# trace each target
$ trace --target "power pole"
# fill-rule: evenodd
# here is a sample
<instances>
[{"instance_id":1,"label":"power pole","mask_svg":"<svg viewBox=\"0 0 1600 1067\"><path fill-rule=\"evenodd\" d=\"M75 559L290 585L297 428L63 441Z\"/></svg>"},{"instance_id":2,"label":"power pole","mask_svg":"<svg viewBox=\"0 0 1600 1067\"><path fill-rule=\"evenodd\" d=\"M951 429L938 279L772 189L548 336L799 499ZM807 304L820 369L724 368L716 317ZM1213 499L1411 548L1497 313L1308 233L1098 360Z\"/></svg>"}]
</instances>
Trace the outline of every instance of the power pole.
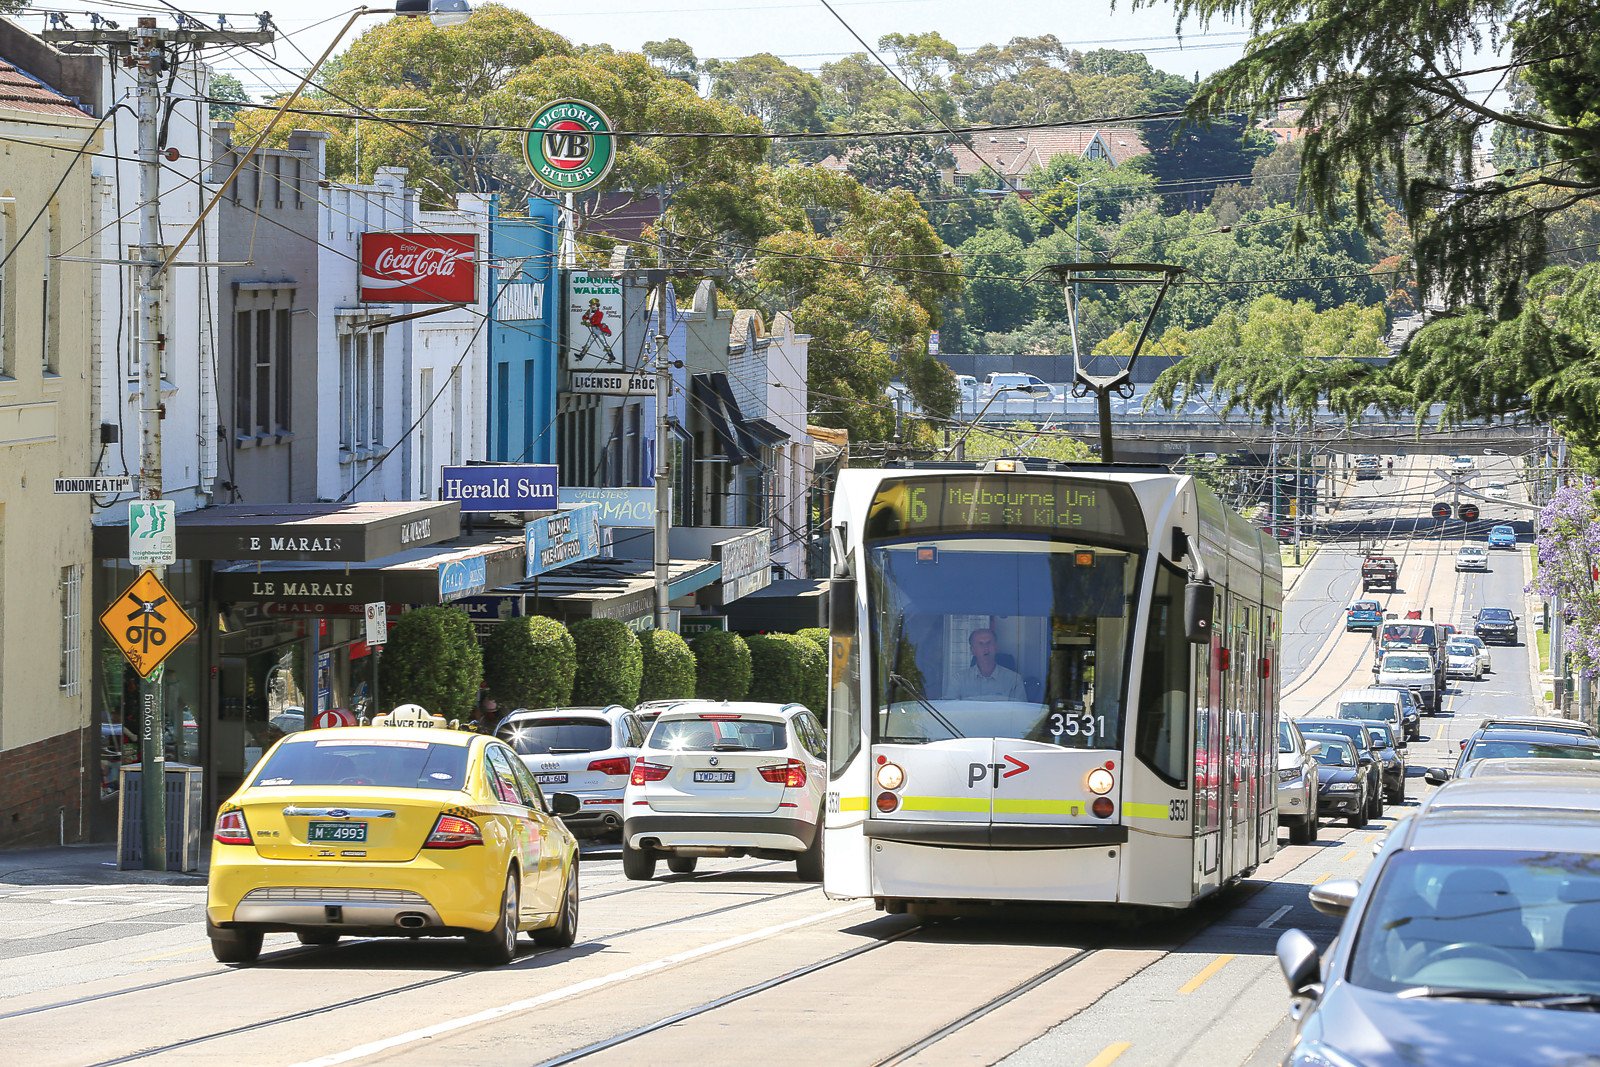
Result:
<instances>
[{"instance_id":1,"label":"power pole","mask_svg":"<svg viewBox=\"0 0 1600 1067\"><path fill-rule=\"evenodd\" d=\"M668 329L665 319L667 307L668 276L664 268L657 286L657 328L655 339L656 456L655 475L654 572L654 611L656 628L664 631L670 629L669 586L670 549L669 542L671 522L670 499L671 468L668 408L671 386ZM666 267L665 238L661 241L662 267Z\"/></svg>"},{"instance_id":2,"label":"power pole","mask_svg":"<svg viewBox=\"0 0 1600 1067\"><path fill-rule=\"evenodd\" d=\"M140 429L140 498L149 501L163 498L161 387L165 338L162 328L165 254L160 241L160 175L161 77L170 62L167 45L233 45L270 42L274 36L270 31L205 31L192 19L169 31L158 28L155 17L144 16L132 29L50 30L40 35L50 42L110 46L113 63L118 52L125 52L136 73L137 150L140 205L136 280ZM167 855L165 787L165 712L162 673L159 669L140 682L141 794L142 848L145 870L165 871ZM164 581L165 566L149 568L158 580ZM108 82L115 85L114 71Z\"/></svg>"},{"instance_id":3,"label":"power pole","mask_svg":"<svg viewBox=\"0 0 1600 1067\"><path fill-rule=\"evenodd\" d=\"M1294 523L1293 528L1293 540L1296 566L1301 565L1301 525L1302 479L1302 458L1303 436L1296 440L1294 496L1292 502Z\"/></svg>"}]
</instances>

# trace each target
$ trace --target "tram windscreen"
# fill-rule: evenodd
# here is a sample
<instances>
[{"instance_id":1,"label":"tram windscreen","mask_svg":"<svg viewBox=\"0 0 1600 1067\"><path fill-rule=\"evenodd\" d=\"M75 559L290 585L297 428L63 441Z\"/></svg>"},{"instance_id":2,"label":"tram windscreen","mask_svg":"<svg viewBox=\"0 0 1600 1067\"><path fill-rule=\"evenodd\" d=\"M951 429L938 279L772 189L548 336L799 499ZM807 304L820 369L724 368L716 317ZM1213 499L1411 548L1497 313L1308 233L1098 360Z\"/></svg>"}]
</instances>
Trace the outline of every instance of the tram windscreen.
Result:
<instances>
[{"instance_id":1,"label":"tram windscreen","mask_svg":"<svg viewBox=\"0 0 1600 1067\"><path fill-rule=\"evenodd\" d=\"M930 743L957 737L1024 738L1071 748L1108 749L1121 747L1130 632L1139 566L1137 553L1049 537L994 531L868 543L869 612L873 622L875 740L904 743Z\"/></svg>"}]
</instances>

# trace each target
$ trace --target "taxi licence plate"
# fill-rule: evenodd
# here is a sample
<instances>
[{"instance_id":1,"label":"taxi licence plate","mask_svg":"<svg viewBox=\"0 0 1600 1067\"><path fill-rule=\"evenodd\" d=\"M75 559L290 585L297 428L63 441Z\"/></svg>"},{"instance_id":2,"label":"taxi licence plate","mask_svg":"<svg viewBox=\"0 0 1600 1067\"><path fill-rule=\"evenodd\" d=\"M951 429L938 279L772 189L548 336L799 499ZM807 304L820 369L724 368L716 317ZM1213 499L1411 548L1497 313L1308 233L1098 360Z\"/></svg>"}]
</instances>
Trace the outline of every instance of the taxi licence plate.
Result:
<instances>
[{"instance_id":1,"label":"taxi licence plate","mask_svg":"<svg viewBox=\"0 0 1600 1067\"><path fill-rule=\"evenodd\" d=\"M697 783L731 783L735 781L735 772L730 770L703 770L694 772L693 781Z\"/></svg>"},{"instance_id":2,"label":"taxi licence plate","mask_svg":"<svg viewBox=\"0 0 1600 1067\"><path fill-rule=\"evenodd\" d=\"M311 822L308 829L308 842L321 842L360 843L367 841L367 823L329 822Z\"/></svg>"},{"instance_id":3,"label":"taxi licence plate","mask_svg":"<svg viewBox=\"0 0 1600 1067\"><path fill-rule=\"evenodd\" d=\"M536 773L534 776L536 781L541 785L568 784L568 773Z\"/></svg>"}]
</instances>

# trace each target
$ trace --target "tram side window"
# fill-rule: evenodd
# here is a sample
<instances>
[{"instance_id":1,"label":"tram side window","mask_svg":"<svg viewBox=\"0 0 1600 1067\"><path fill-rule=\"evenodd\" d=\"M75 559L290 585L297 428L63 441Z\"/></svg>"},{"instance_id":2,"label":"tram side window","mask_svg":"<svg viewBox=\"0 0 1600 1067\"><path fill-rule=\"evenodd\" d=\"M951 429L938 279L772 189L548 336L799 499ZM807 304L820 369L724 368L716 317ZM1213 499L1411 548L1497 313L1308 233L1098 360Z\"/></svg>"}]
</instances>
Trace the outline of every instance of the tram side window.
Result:
<instances>
[{"instance_id":1,"label":"tram side window","mask_svg":"<svg viewBox=\"0 0 1600 1067\"><path fill-rule=\"evenodd\" d=\"M1164 561L1156 576L1142 669L1140 706L1135 741L1135 756L1165 781L1177 787L1186 785L1188 769L1191 647L1183 631L1182 612L1183 573Z\"/></svg>"}]
</instances>

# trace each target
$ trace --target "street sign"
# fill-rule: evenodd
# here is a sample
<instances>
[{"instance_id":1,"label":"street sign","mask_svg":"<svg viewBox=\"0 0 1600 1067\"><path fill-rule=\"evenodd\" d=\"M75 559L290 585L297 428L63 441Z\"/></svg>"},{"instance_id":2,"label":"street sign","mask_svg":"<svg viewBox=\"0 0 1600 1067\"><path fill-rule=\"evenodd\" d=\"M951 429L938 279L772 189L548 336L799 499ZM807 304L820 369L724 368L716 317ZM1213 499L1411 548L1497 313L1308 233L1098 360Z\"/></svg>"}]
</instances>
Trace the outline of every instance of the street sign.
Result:
<instances>
[{"instance_id":1,"label":"street sign","mask_svg":"<svg viewBox=\"0 0 1600 1067\"><path fill-rule=\"evenodd\" d=\"M165 659L196 631L195 624L152 572L145 571L99 616L99 622L141 678L149 678Z\"/></svg>"},{"instance_id":2,"label":"street sign","mask_svg":"<svg viewBox=\"0 0 1600 1067\"><path fill-rule=\"evenodd\" d=\"M616 158L616 141L606 114L593 104L577 99L562 99L546 105L535 115L523 140L524 158L535 178L546 187L559 192L581 192L599 184L609 172Z\"/></svg>"},{"instance_id":3,"label":"street sign","mask_svg":"<svg viewBox=\"0 0 1600 1067\"><path fill-rule=\"evenodd\" d=\"M586 373L574 372L570 375L568 392L576 394L589 394L623 396L653 396L655 388L655 375L647 373Z\"/></svg>"},{"instance_id":4,"label":"street sign","mask_svg":"<svg viewBox=\"0 0 1600 1067\"><path fill-rule=\"evenodd\" d=\"M129 531L129 560L135 567L169 566L176 562L176 502L167 500L136 500L129 503L128 517Z\"/></svg>"},{"instance_id":5,"label":"street sign","mask_svg":"<svg viewBox=\"0 0 1600 1067\"><path fill-rule=\"evenodd\" d=\"M313 729L324 729L353 726L357 724L355 716L348 710L340 708L331 708L318 713L313 720Z\"/></svg>"},{"instance_id":6,"label":"street sign","mask_svg":"<svg viewBox=\"0 0 1600 1067\"><path fill-rule=\"evenodd\" d=\"M365 641L370 646L381 646L387 643L387 603L382 601L365 604Z\"/></svg>"},{"instance_id":7,"label":"street sign","mask_svg":"<svg viewBox=\"0 0 1600 1067\"><path fill-rule=\"evenodd\" d=\"M679 624L679 634L687 641L709 632L724 631L728 630L728 617L724 615L686 615L681 616Z\"/></svg>"},{"instance_id":8,"label":"street sign","mask_svg":"<svg viewBox=\"0 0 1600 1067\"><path fill-rule=\"evenodd\" d=\"M54 494L79 494L116 495L134 492L136 488L136 478L130 475L118 476L94 476L75 478L54 478Z\"/></svg>"}]
</instances>

